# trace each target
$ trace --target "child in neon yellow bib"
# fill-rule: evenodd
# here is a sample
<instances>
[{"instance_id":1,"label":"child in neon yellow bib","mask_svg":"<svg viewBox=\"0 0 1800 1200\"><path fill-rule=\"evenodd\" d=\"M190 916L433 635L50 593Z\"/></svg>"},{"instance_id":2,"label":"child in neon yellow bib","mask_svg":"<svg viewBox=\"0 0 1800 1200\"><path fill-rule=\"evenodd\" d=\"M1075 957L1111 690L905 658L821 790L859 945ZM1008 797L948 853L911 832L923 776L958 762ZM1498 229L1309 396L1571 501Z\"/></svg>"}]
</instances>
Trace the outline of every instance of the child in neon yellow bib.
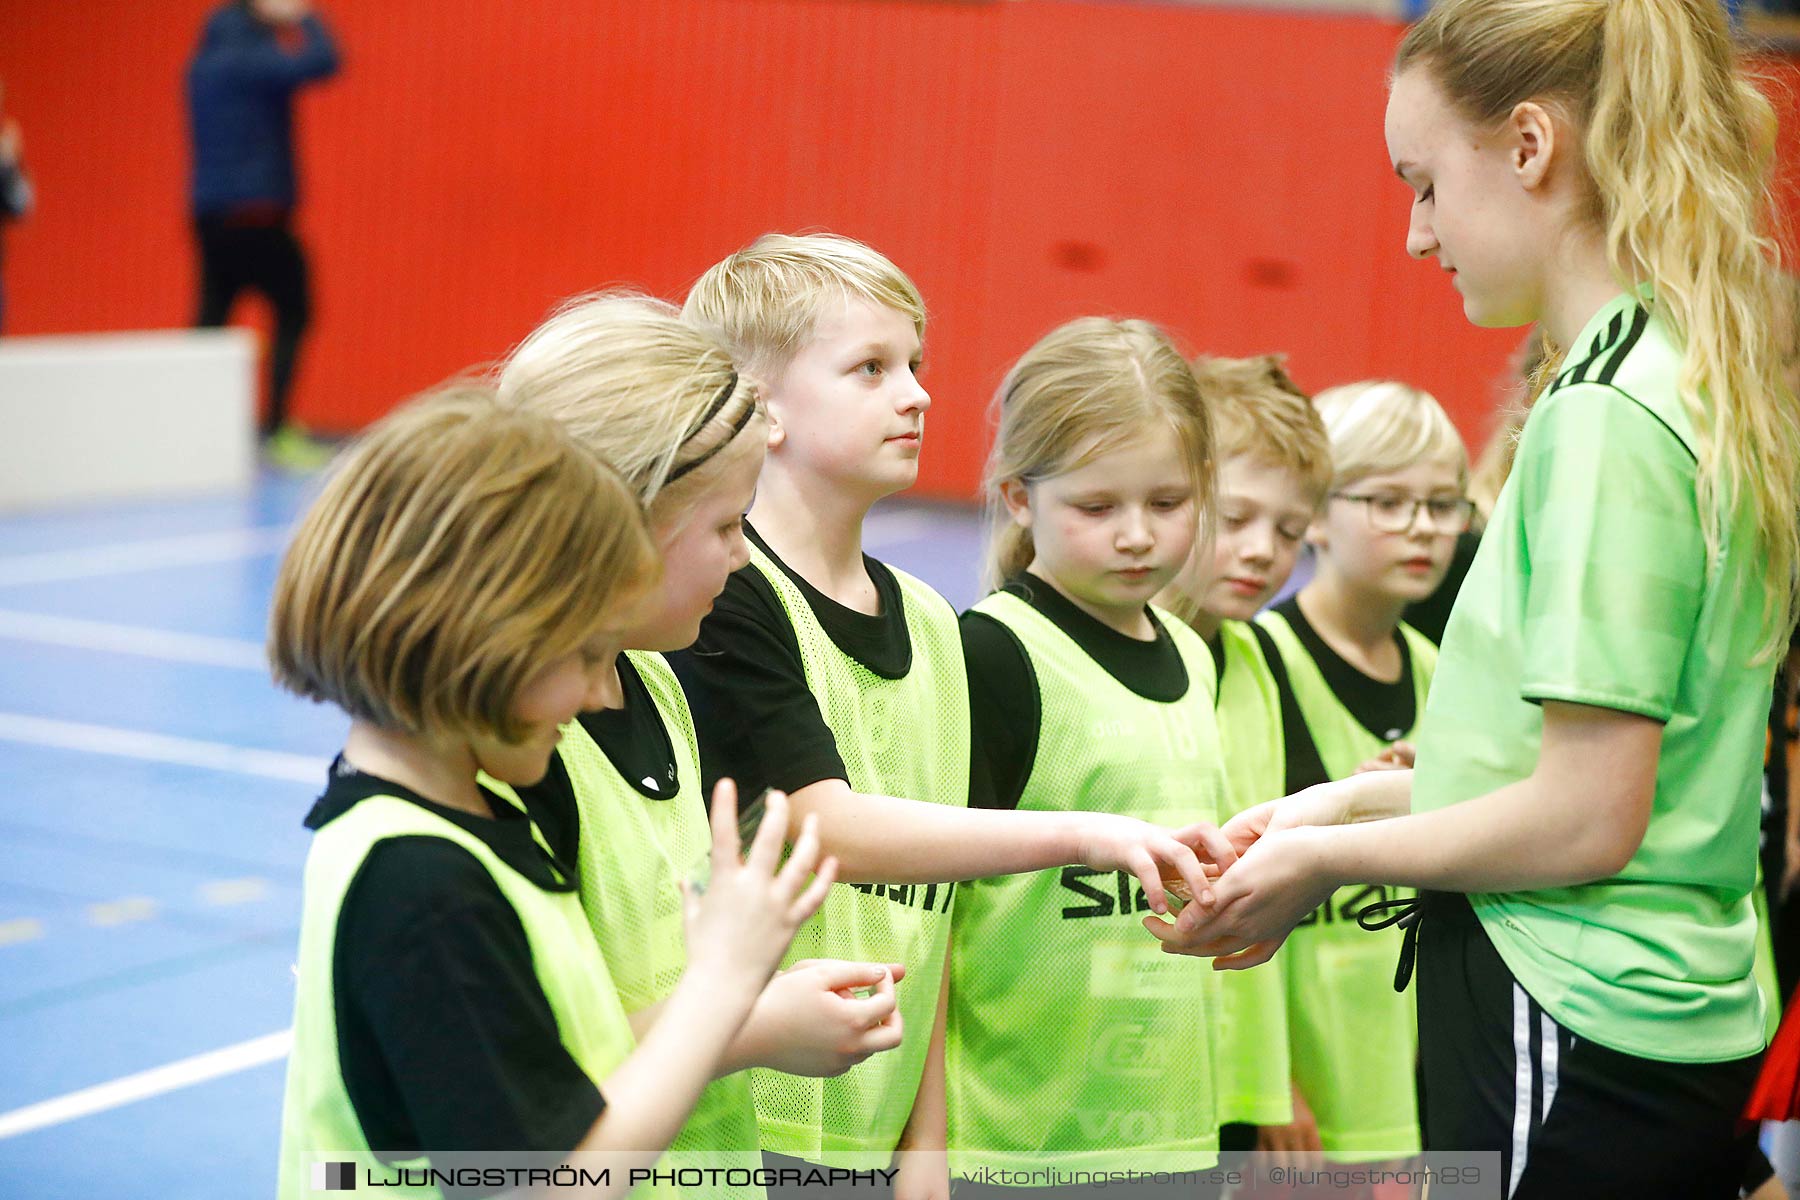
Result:
<instances>
[{"instance_id":1,"label":"child in neon yellow bib","mask_svg":"<svg viewBox=\"0 0 1800 1200\"><path fill-rule=\"evenodd\" d=\"M1215 532L1211 546L1198 546L1189 566L1159 599L1205 638L1219 670L1217 712L1229 788L1225 811L1228 816L1288 793L1285 735L1274 645L1251 621L1287 582L1331 482L1331 449L1326 430L1310 400L1272 356L1248 359L1200 358L1192 364L1213 418L1220 467ZM1226 973L1219 982L1221 997L1218 1048L1223 1149L1302 1152L1322 1150L1315 1118L1292 1082L1284 959L1279 956L1256 971Z\"/></svg>"},{"instance_id":2,"label":"child in neon yellow bib","mask_svg":"<svg viewBox=\"0 0 1800 1200\"><path fill-rule=\"evenodd\" d=\"M1436 647L1400 620L1406 605L1428 597L1441 582L1469 514L1466 454L1454 426L1432 396L1401 384L1381 381L1327 389L1313 402L1330 436L1333 483L1308 535L1315 554L1315 574L1298 594L1257 619L1275 647L1286 712L1286 793L1395 762L1407 764L1436 661ZM1297 1087L1329 1160L1355 1162L1406 1157L1420 1149L1414 1078L1416 1036L1412 997L1394 989L1394 967L1404 932L1396 927L1373 933L1357 925L1364 908L1395 897L1380 885L1342 889L1297 928L1282 954L1287 985L1290 1046Z\"/></svg>"},{"instance_id":3,"label":"child in neon yellow bib","mask_svg":"<svg viewBox=\"0 0 1800 1200\"><path fill-rule=\"evenodd\" d=\"M644 506L665 569L641 620L620 633L625 650L610 667L608 701L565 726L551 780L520 793L542 823L560 832L579 868L583 904L638 1037L649 1032L682 976L686 960L680 889L684 876L709 847L695 730L687 704L662 653L688 647L728 576L749 558L741 527L765 453L767 423L755 384L737 373L723 347L664 302L624 292L582 297L562 307L512 353L499 378L501 398L554 417L623 475ZM781 973L770 983L672 1148L700 1167L760 1167L748 1066L819 1076L836 1075L901 1041L894 984L905 975L900 965L817 960ZM761 1196L762 1187L684 1187L687 1200L709 1195Z\"/></svg>"},{"instance_id":4,"label":"child in neon yellow bib","mask_svg":"<svg viewBox=\"0 0 1800 1200\"><path fill-rule=\"evenodd\" d=\"M1191 370L1165 334L1147 322L1085 318L1048 333L1013 366L998 393L999 430L987 480L994 520L987 579L996 589L962 618L984 803L999 810L1059 813L1090 806L1169 825L1216 818L1226 790L1214 710L1215 667L1200 636L1149 602L1187 562L1211 487L1213 453L1207 409ZM1217 980L1205 964L1159 953L1137 926L1148 904L1128 873L1065 867L964 884L954 916L948 1033L949 1135L953 1170L981 1181L992 1170L1200 1170L1217 1162L1219 1116L1214 1069Z\"/></svg>"}]
</instances>

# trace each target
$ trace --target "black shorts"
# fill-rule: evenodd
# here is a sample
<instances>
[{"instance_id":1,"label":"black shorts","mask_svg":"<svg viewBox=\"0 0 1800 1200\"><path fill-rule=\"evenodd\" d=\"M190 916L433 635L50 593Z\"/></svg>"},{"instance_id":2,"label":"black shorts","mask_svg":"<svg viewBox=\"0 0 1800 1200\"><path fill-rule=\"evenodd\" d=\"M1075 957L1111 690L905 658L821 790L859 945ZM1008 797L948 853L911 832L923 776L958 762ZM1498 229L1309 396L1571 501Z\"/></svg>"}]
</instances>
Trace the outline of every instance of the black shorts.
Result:
<instances>
[{"instance_id":1,"label":"black shorts","mask_svg":"<svg viewBox=\"0 0 1800 1200\"><path fill-rule=\"evenodd\" d=\"M1755 1081L1761 1055L1723 1063L1671 1063L1639 1058L1575 1037L1555 1021L1514 979L1462 894L1424 893L1417 966L1422 1124L1426 1150L1499 1150L1502 1156L1502 1194L1517 1200L1618 1197L1640 1200L1707 1200L1737 1197L1751 1147L1737 1132L1738 1117ZM1681 1029L1670 1026L1670 1045L1680 1045Z\"/></svg>"}]
</instances>

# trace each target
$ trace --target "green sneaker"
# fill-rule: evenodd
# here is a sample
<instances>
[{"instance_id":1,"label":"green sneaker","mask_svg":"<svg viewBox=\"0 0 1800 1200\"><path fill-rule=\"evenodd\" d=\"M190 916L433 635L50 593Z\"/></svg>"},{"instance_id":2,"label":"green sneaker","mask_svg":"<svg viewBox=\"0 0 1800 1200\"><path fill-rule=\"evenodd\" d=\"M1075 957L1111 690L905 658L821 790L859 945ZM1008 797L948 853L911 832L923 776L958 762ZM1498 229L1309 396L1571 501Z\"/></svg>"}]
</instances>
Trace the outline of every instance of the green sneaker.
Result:
<instances>
[{"instance_id":1,"label":"green sneaker","mask_svg":"<svg viewBox=\"0 0 1800 1200\"><path fill-rule=\"evenodd\" d=\"M270 464L280 469L296 473L311 473L321 469L330 462L336 452L334 447L309 435L302 427L289 423L282 426L263 443L264 455Z\"/></svg>"}]
</instances>

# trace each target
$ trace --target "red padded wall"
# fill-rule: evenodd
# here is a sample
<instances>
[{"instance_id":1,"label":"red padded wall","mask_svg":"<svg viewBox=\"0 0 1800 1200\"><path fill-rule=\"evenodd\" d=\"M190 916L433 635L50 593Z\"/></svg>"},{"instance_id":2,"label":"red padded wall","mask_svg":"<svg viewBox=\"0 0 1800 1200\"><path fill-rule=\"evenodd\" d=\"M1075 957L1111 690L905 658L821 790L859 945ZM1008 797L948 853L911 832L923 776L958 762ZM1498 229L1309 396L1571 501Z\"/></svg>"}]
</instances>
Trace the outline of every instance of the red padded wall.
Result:
<instances>
[{"instance_id":1,"label":"red padded wall","mask_svg":"<svg viewBox=\"0 0 1800 1200\"><path fill-rule=\"evenodd\" d=\"M1393 373L1436 391L1473 440L1484 435L1493 386L1517 335L1470 330L1445 279L1402 253L1407 192L1390 174L1381 140L1383 77L1399 28L1375 19L1150 4L878 0L338 0L321 5L343 41L345 73L302 102L303 231L313 251L319 311L296 393L297 414L326 430L360 427L412 390L501 353L564 295L625 282L676 298L708 263L767 229L830 228L874 242L916 277L932 310L928 381L936 400L921 489L940 495L971 495L985 451L987 398L1011 359L1055 322L1086 312L1145 315L1171 325L1194 351L1289 351L1297 377L1312 386ZM10 333L179 326L191 311L194 274L186 222L182 70L210 0L0 0L0 65L39 189L40 212L7 239Z\"/></svg>"}]
</instances>

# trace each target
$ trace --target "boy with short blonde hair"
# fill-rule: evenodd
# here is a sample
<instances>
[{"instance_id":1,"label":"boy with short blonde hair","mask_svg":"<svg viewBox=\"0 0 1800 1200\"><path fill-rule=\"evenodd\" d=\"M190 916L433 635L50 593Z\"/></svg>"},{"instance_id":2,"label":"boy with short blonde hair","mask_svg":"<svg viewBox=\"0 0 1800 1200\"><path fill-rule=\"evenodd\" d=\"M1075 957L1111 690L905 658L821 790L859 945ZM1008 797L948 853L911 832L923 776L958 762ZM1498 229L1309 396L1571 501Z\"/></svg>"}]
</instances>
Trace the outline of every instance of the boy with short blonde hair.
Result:
<instances>
[{"instance_id":1,"label":"boy with short blonde hair","mask_svg":"<svg viewBox=\"0 0 1800 1200\"><path fill-rule=\"evenodd\" d=\"M855 240L831 234L793 235L769 234L710 268L689 293L683 312L693 322L713 329L728 340L741 365L758 374L780 371L814 332L819 317L829 304L852 296L908 317L918 340L924 338L926 313L923 299L914 283L885 256Z\"/></svg>"},{"instance_id":2,"label":"boy with short blonde hair","mask_svg":"<svg viewBox=\"0 0 1800 1200\"><path fill-rule=\"evenodd\" d=\"M1332 481L1331 447L1323 424L1305 392L1290 378L1276 355L1240 359L1203 357L1193 364L1213 417L1219 462L1215 540L1198 546L1186 572L1158 599L1187 620L1208 641L1218 673L1217 714L1228 782L1225 816L1287 793L1278 654L1251 619L1284 586L1297 561L1308 528ZM1293 1103L1283 960L1278 957L1258 971L1222 973L1217 1046L1222 1150L1319 1148L1305 1106Z\"/></svg>"}]
</instances>

